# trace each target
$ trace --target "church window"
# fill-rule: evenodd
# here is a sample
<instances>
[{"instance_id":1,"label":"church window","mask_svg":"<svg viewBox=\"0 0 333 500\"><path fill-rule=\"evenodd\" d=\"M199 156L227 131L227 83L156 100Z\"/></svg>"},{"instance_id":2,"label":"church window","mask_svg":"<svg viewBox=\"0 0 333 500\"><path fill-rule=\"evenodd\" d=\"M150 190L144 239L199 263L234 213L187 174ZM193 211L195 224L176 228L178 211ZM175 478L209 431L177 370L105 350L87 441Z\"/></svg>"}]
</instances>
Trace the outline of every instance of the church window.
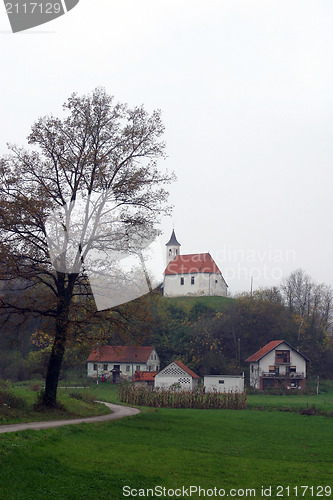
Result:
<instances>
[{"instance_id":1,"label":"church window","mask_svg":"<svg viewBox=\"0 0 333 500\"><path fill-rule=\"evenodd\" d=\"M193 275L191 278L191 284L192 286L195 282L195 279Z\"/></svg>"},{"instance_id":2,"label":"church window","mask_svg":"<svg viewBox=\"0 0 333 500\"><path fill-rule=\"evenodd\" d=\"M181 277L180 280L180 285L184 285L184 277Z\"/></svg>"},{"instance_id":3,"label":"church window","mask_svg":"<svg viewBox=\"0 0 333 500\"><path fill-rule=\"evenodd\" d=\"M172 255L172 251L173 250L169 249L169 255Z\"/></svg>"}]
</instances>

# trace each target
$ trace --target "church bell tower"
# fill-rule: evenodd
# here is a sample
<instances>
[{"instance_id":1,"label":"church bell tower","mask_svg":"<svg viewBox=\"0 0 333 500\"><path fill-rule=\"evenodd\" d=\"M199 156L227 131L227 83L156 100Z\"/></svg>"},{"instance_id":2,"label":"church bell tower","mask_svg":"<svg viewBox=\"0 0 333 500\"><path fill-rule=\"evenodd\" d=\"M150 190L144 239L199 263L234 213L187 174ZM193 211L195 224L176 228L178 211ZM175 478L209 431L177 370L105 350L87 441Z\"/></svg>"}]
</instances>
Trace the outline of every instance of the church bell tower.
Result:
<instances>
[{"instance_id":1,"label":"church bell tower","mask_svg":"<svg viewBox=\"0 0 333 500\"><path fill-rule=\"evenodd\" d=\"M175 237L175 232L173 229L171 236L171 237L168 243L166 243L166 266L171 261L175 259L179 254L180 256L180 244L177 240L176 235Z\"/></svg>"}]
</instances>

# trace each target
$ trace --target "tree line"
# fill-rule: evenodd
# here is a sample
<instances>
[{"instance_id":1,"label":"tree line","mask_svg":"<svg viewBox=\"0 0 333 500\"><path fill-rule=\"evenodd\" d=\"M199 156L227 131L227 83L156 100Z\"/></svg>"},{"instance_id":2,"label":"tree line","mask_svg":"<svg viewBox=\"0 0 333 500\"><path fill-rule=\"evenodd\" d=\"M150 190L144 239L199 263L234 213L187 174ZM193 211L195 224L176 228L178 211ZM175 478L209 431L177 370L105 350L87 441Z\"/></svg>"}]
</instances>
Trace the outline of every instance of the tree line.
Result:
<instances>
[{"instance_id":1,"label":"tree line","mask_svg":"<svg viewBox=\"0 0 333 500\"><path fill-rule=\"evenodd\" d=\"M199 375L228 373L236 374L248 369L246 359L270 341L284 339L310 359L309 372L324 378L333 378L333 292L332 287L324 284L317 285L303 270L298 269L290 274L279 287L258 290L251 294L245 293L222 302L223 307L218 310L212 308L206 300L198 300L190 310L178 306L176 301L163 306L163 297L157 309L157 314L149 336L149 341L154 343L164 363L169 362L173 359L180 359Z\"/></svg>"}]
</instances>

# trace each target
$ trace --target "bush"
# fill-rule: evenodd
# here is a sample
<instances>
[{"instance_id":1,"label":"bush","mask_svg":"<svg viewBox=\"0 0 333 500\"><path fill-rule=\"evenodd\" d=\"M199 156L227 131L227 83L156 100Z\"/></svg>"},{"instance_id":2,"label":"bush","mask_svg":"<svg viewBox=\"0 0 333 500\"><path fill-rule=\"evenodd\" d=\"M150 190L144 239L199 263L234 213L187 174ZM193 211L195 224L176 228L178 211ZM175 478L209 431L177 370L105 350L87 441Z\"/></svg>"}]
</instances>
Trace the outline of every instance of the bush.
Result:
<instances>
[{"instance_id":1,"label":"bush","mask_svg":"<svg viewBox=\"0 0 333 500\"><path fill-rule=\"evenodd\" d=\"M40 392L41 390L41 385L37 382L30 384L30 390L36 392Z\"/></svg>"},{"instance_id":2,"label":"bush","mask_svg":"<svg viewBox=\"0 0 333 500\"><path fill-rule=\"evenodd\" d=\"M6 407L11 408L20 409L24 409L28 406L27 405L26 401L22 398L18 397L8 390L4 389L0 389L0 408Z\"/></svg>"}]
</instances>

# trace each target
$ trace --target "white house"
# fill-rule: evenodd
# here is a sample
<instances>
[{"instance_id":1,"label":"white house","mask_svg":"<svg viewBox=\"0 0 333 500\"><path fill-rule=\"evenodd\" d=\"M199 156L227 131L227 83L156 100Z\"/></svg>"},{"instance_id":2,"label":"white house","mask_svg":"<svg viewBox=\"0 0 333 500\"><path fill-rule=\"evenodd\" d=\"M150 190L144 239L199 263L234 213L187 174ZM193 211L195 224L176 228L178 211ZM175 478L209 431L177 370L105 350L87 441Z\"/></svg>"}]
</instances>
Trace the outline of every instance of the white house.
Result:
<instances>
[{"instance_id":1,"label":"white house","mask_svg":"<svg viewBox=\"0 0 333 500\"><path fill-rule=\"evenodd\" d=\"M244 392L244 375L204 375L204 384L205 392L214 392L214 391L223 393L234 392L240 393Z\"/></svg>"},{"instance_id":2,"label":"white house","mask_svg":"<svg viewBox=\"0 0 333 500\"><path fill-rule=\"evenodd\" d=\"M248 358L246 361L250 363L250 384L252 388L263 390L273 387L283 386L287 389L303 389L306 384L306 364L309 360L284 340L272 341Z\"/></svg>"},{"instance_id":3,"label":"white house","mask_svg":"<svg viewBox=\"0 0 333 500\"><path fill-rule=\"evenodd\" d=\"M198 384L199 376L197 375L180 361L173 361L158 373L154 376L155 380L154 385L155 389L168 389L172 386L177 387L182 390L194 390Z\"/></svg>"},{"instance_id":4,"label":"white house","mask_svg":"<svg viewBox=\"0 0 333 500\"><path fill-rule=\"evenodd\" d=\"M94 378L101 377L112 378L113 382L117 382L120 376L127 378L133 377L135 372L147 371L156 372L160 369L160 362L158 354L153 346L103 346L95 349L88 358L87 363L87 376Z\"/></svg>"},{"instance_id":5,"label":"white house","mask_svg":"<svg viewBox=\"0 0 333 500\"><path fill-rule=\"evenodd\" d=\"M215 262L209 253L205 253L182 255L180 253L180 244L177 240L173 229L170 240L166 245L166 257L167 266L164 273L163 295L166 297L185 296L227 296L227 290L228 286Z\"/></svg>"}]
</instances>

